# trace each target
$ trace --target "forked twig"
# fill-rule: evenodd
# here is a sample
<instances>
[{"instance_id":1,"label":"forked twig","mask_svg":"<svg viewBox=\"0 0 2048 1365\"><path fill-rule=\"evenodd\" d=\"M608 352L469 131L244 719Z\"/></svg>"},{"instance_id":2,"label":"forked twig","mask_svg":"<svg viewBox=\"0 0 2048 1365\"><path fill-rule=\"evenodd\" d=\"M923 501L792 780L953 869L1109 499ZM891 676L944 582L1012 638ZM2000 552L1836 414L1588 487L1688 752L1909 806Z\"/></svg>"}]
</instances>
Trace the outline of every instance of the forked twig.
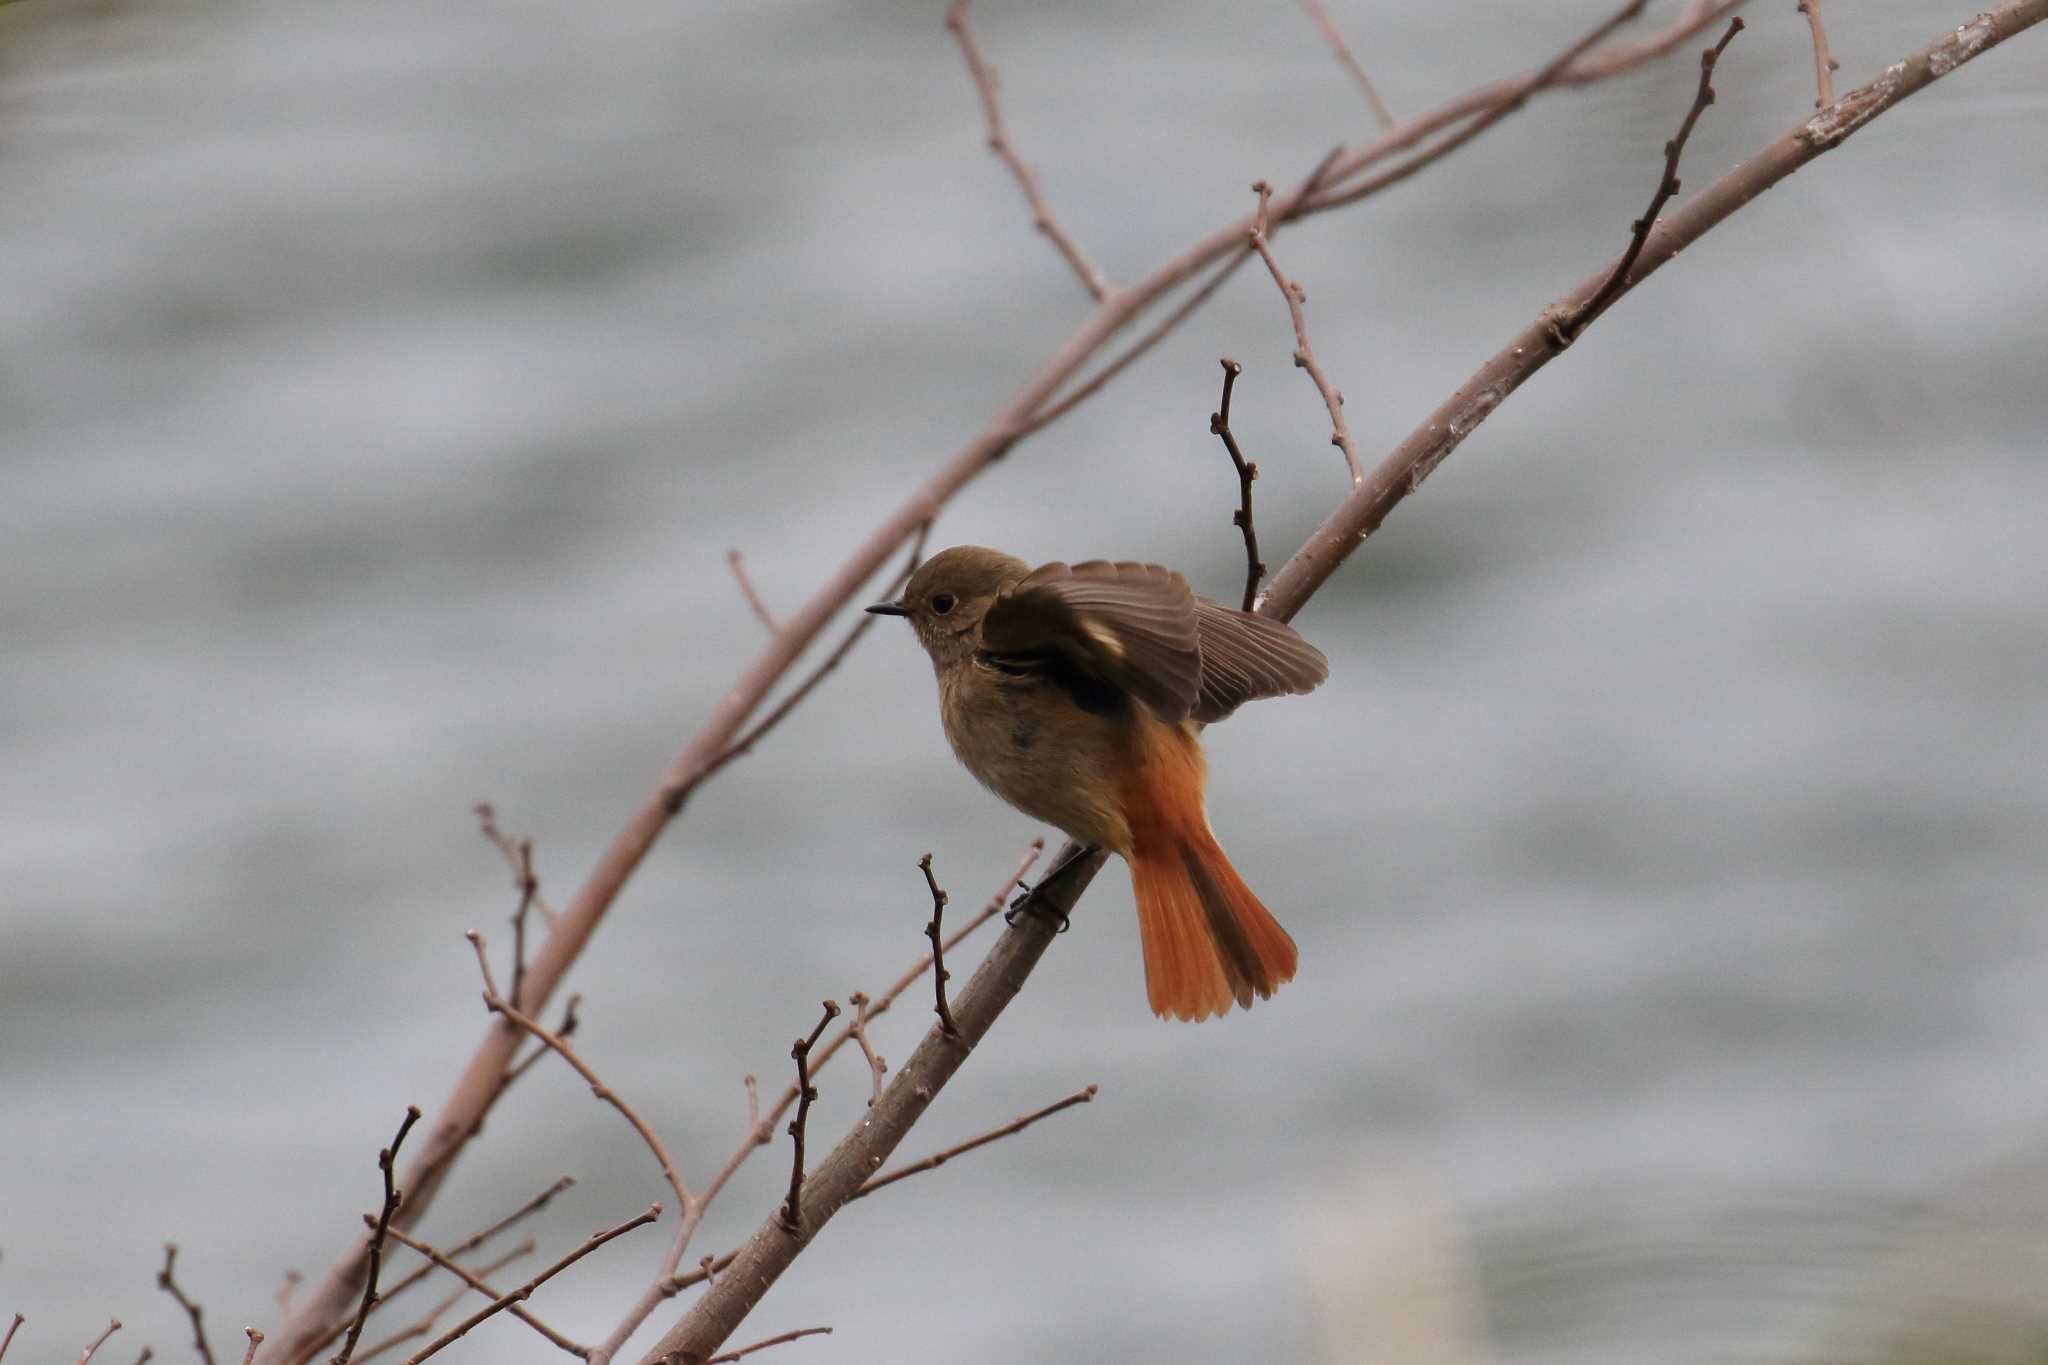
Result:
<instances>
[{"instance_id":1,"label":"forked twig","mask_svg":"<svg viewBox=\"0 0 2048 1365\"><path fill-rule=\"evenodd\" d=\"M416 1321L373 1345L362 1348L356 1358L356 1365L361 1365L411 1340L428 1335L442 1317L472 1289L468 1283L459 1283ZM474 1273L480 1278L493 1274L507 1265L534 1253L537 1245L533 1239L528 1238L497 1258L477 1268Z\"/></svg>"},{"instance_id":2,"label":"forked twig","mask_svg":"<svg viewBox=\"0 0 2048 1365\"><path fill-rule=\"evenodd\" d=\"M1245 459L1229 425L1231 399L1235 382L1243 368L1235 361L1226 357L1220 361L1224 376L1219 409L1210 416L1210 432L1220 437L1238 475L1240 488L1240 505L1233 514L1232 521L1241 530L1245 546L1246 578L1241 610L1251 612L1256 604L1258 586L1266 571L1266 566L1260 557L1253 518L1252 485L1258 476L1258 466Z\"/></svg>"},{"instance_id":3,"label":"forked twig","mask_svg":"<svg viewBox=\"0 0 2048 1365\"><path fill-rule=\"evenodd\" d=\"M691 1201L688 1190L667 1150L648 1122L604 1081L575 1051L567 1041L517 1009L499 995L489 966L484 935L470 930L465 936L471 943L476 955L485 986L483 997L486 1007L527 1032L560 1056L586 1081L595 1097L614 1108L627 1121L657 1160L665 1179L681 1206Z\"/></svg>"}]
</instances>

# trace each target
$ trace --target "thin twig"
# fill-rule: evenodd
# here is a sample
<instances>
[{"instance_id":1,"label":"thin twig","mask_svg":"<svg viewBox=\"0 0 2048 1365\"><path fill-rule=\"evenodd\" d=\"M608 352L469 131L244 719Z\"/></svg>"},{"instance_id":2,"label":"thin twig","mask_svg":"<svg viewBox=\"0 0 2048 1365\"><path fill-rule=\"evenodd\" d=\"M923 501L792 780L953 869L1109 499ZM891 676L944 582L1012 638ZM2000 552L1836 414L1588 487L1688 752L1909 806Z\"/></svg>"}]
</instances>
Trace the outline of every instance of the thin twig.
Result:
<instances>
[{"instance_id":1,"label":"thin twig","mask_svg":"<svg viewBox=\"0 0 2048 1365\"><path fill-rule=\"evenodd\" d=\"M142 1349L133 1365L144 1365L153 1358L153 1347L146 1345Z\"/></svg>"},{"instance_id":2,"label":"thin twig","mask_svg":"<svg viewBox=\"0 0 2048 1365\"><path fill-rule=\"evenodd\" d=\"M244 1358L243 1365L252 1365L258 1348L264 1339L265 1334L251 1325L244 1328L248 1342Z\"/></svg>"},{"instance_id":3,"label":"thin twig","mask_svg":"<svg viewBox=\"0 0 2048 1365\"><path fill-rule=\"evenodd\" d=\"M870 1106L881 1098L883 1077L887 1069L886 1061L873 1048L866 1032L866 1028L871 1000L864 992L856 991L849 995L849 1003L854 1007L855 1013L848 1027L867 1062L871 1073L872 1092L869 1102Z\"/></svg>"},{"instance_id":4,"label":"thin twig","mask_svg":"<svg viewBox=\"0 0 2048 1365\"><path fill-rule=\"evenodd\" d=\"M87 1365L91 1358L112 1334L120 1329L122 1325L118 1319L113 1319L105 1330L89 1345L82 1351L77 1365Z\"/></svg>"},{"instance_id":5,"label":"thin twig","mask_svg":"<svg viewBox=\"0 0 2048 1365\"><path fill-rule=\"evenodd\" d=\"M745 569L741 551L735 548L727 551L726 559L729 567L745 600L755 616L772 635L782 629L756 590Z\"/></svg>"},{"instance_id":6,"label":"thin twig","mask_svg":"<svg viewBox=\"0 0 2048 1365\"><path fill-rule=\"evenodd\" d=\"M1332 384L1314 355L1306 329L1304 312L1305 292L1301 285L1284 274L1270 246L1267 234L1267 220L1272 191L1268 183L1262 180L1253 184L1259 206L1248 240L1264 261L1287 305L1296 341L1293 359L1296 366L1307 371L1322 397L1332 424L1331 443L1343 453L1354 488L1363 481L1364 473L1345 419L1343 395Z\"/></svg>"},{"instance_id":7,"label":"thin twig","mask_svg":"<svg viewBox=\"0 0 2048 1365\"><path fill-rule=\"evenodd\" d=\"M566 1040L572 1036L580 1025L579 1009L583 999L580 993L572 993L565 1004L562 1020L555 1030L557 1036ZM551 1050L544 1044L536 1044L532 1051L507 1070L507 1084L520 1078Z\"/></svg>"},{"instance_id":8,"label":"thin twig","mask_svg":"<svg viewBox=\"0 0 2048 1365\"><path fill-rule=\"evenodd\" d=\"M508 835L499 827L494 805L489 802L478 802L473 809L479 820L479 831L485 839L498 849L514 876L514 887L525 897L530 891L533 907L550 927L555 923L556 913L539 891L537 882L532 875L530 847L522 857L521 844L530 845L530 840L518 840Z\"/></svg>"},{"instance_id":9,"label":"thin twig","mask_svg":"<svg viewBox=\"0 0 2048 1365\"><path fill-rule=\"evenodd\" d=\"M1051 241L1094 299L1105 302L1114 292L1113 286L1054 217L1038 186L1036 174L1023 162L1010 141L999 99L997 72L984 61L967 24L968 0L956 0L947 12L946 26L955 36L980 97L987 126L989 148L1005 163L1022 191L1032 214L1033 225Z\"/></svg>"},{"instance_id":10,"label":"thin twig","mask_svg":"<svg viewBox=\"0 0 2048 1365\"><path fill-rule=\"evenodd\" d=\"M1814 60L1817 94L1815 108L1824 108L1834 102L1833 73L1841 65L1831 55L1819 8L1819 0L1798 0L1796 10L1805 16L1809 26Z\"/></svg>"},{"instance_id":11,"label":"thin twig","mask_svg":"<svg viewBox=\"0 0 2048 1365\"><path fill-rule=\"evenodd\" d=\"M849 1196L848 1202L871 1195L891 1184L914 1175L936 1169L956 1157L1001 1139L1021 1132L1040 1120L1069 1108L1092 1101L1099 1089L1092 1083L1079 1091L1003 1126L868 1181Z\"/></svg>"},{"instance_id":12,"label":"thin twig","mask_svg":"<svg viewBox=\"0 0 2048 1365\"><path fill-rule=\"evenodd\" d=\"M434 1264L454 1275L471 1289L492 1300L500 1297L500 1293L483 1279L484 1272L474 1273L461 1266L432 1246L396 1229L390 1229L388 1236L424 1256ZM589 1349L555 1330L515 1303L505 1310L563 1351L579 1357L587 1357Z\"/></svg>"},{"instance_id":13,"label":"thin twig","mask_svg":"<svg viewBox=\"0 0 2048 1365\"><path fill-rule=\"evenodd\" d=\"M6 1352L19 1328L25 1320L25 1316L16 1311L4 1338L0 1338L0 1359L4 1359Z\"/></svg>"},{"instance_id":14,"label":"thin twig","mask_svg":"<svg viewBox=\"0 0 2048 1365\"><path fill-rule=\"evenodd\" d=\"M206 1365L214 1365L214 1357L203 1327L203 1310L200 1305L188 1298L174 1280L174 1264L178 1249L176 1244L167 1242L164 1246L164 1261L156 1279L159 1288L170 1294L185 1312L190 1320L198 1353Z\"/></svg>"},{"instance_id":15,"label":"thin twig","mask_svg":"<svg viewBox=\"0 0 2048 1365\"><path fill-rule=\"evenodd\" d=\"M1383 128L1393 128L1397 121L1379 94L1373 82L1348 48L1322 0L1300 0L1301 6L1318 28L1334 56L1352 77Z\"/></svg>"},{"instance_id":16,"label":"thin twig","mask_svg":"<svg viewBox=\"0 0 2048 1365\"><path fill-rule=\"evenodd\" d=\"M511 920L513 935L513 954L512 999L515 1003L521 1001L526 971L525 929L527 916L533 904L539 886L532 868L532 839L520 839L518 844L520 899Z\"/></svg>"},{"instance_id":17,"label":"thin twig","mask_svg":"<svg viewBox=\"0 0 2048 1365\"><path fill-rule=\"evenodd\" d=\"M937 885L934 874L932 854L926 853L921 858L918 865L926 881L932 901L932 916L924 932L932 945L932 959L935 996L935 1009L941 1030L949 1038L958 1037L959 1031L949 1008L945 986L951 975L944 968L942 922L944 909L948 902L948 895Z\"/></svg>"},{"instance_id":18,"label":"thin twig","mask_svg":"<svg viewBox=\"0 0 2048 1365\"><path fill-rule=\"evenodd\" d=\"M1233 514L1232 523L1241 529L1245 547L1246 577L1241 609L1249 613L1255 606L1258 586L1267 569L1260 557L1253 518L1252 485L1258 476L1258 465L1245 459L1229 425L1231 399L1235 382L1243 368L1235 361L1227 357L1220 360L1224 376L1219 409L1210 416L1210 431L1221 439L1238 475L1240 490L1240 505Z\"/></svg>"},{"instance_id":19,"label":"thin twig","mask_svg":"<svg viewBox=\"0 0 2048 1365\"><path fill-rule=\"evenodd\" d=\"M1699 118L1717 98L1711 81L1720 55L1744 28L1742 18L1732 18L1719 42L1701 54L1699 79L1694 99L1675 137L1664 145L1664 170L1645 214L1633 222L1630 243L1602 286L1575 314L1557 321L1563 344L1567 346L1587 319L1604 309L1629 281L1629 274L1662 210L1681 188L1677 172L1683 150Z\"/></svg>"},{"instance_id":20,"label":"thin twig","mask_svg":"<svg viewBox=\"0 0 2048 1365\"><path fill-rule=\"evenodd\" d=\"M665 1180L681 1205L689 1203L690 1195L669 1153L649 1123L627 1102L606 1084L563 1038L521 1012L499 995L489 966L484 935L470 930L465 936L472 943L484 981L483 999L488 1009L499 1014L530 1034L560 1056L586 1081L595 1097L614 1108L628 1122L657 1160Z\"/></svg>"},{"instance_id":21,"label":"thin twig","mask_svg":"<svg viewBox=\"0 0 2048 1365\"><path fill-rule=\"evenodd\" d=\"M661 1205L657 1203L635 1217L613 1227L594 1234L578 1247L515 1290L509 1292L449 1330L423 1350L408 1358L404 1365L416 1365L434 1355L495 1314L529 1298L540 1285L613 1239L657 1220L661 1212Z\"/></svg>"},{"instance_id":22,"label":"thin twig","mask_svg":"<svg viewBox=\"0 0 2048 1365\"><path fill-rule=\"evenodd\" d=\"M830 1022L840 1011L834 1000L823 1001L820 1021L808 1037L796 1040L791 1051L798 1073L798 1092L797 1111L787 1130L793 1141L793 1159L788 1191L781 1215L784 1228L794 1235L801 1227L800 1194L804 1179L804 1150L809 1109L819 1093L813 1085L809 1062L811 1051Z\"/></svg>"},{"instance_id":23,"label":"thin twig","mask_svg":"<svg viewBox=\"0 0 2048 1365\"><path fill-rule=\"evenodd\" d=\"M729 763L751 751L756 742L778 724L807 697L814 688L835 670L867 630L880 618L863 613L838 644L814 670L758 722L741 733L695 777L685 783L670 788L664 799L677 812L696 785L709 778ZM916 531L906 563L893 582L899 584L907 580L920 562L930 527L927 520Z\"/></svg>"},{"instance_id":24,"label":"thin twig","mask_svg":"<svg viewBox=\"0 0 2048 1365\"><path fill-rule=\"evenodd\" d=\"M361 1365L411 1340L425 1336L432 1331L439 1319L472 1289L467 1283L459 1283L419 1319L375 1344L361 1349L356 1358L356 1365ZM487 1277L506 1266L534 1253L537 1244L529 1237L491 1262L477 1268L475 1274L480 1278Z\"/></svg>"},{"instance_id":25,"label":"thin twig","mask_svg":"<svg viewBox=\"0 0 2048 1365\"><path fill-rule=\"evenodd\" d=\"M1575 65L1623 25L1640 15L1648 0L1632 0L1570 46L1542 68L1505 89L1498 98L1471 112L1470 120L1441 141L1414 156L1363 181L1319 194L1301 207L1301 211L1319 211L1347 204L1396 184L1447 156L1514 112L1538 92L1568 79ZM1331 179L1338 186L1358 168L1345 163Z\"/></svg>"},{"instance_id":26,"label":"thin twig","mask_svg":"<svg viewBox=\"0 0 2048 1365\"><path fill-rule=\"evenodd\" d=\"M359 1339L368 1314L378 1301L377 1286L383 1250L393 1217L403 1197L403 1191L394 1184L394 1166L396 1154L412 1127L421 1117L420 1108L409 1105L392 1143L379 1152L378 1163L384 1189L382 1204L370 1235L369 1266L359 1307L345 1335L341 1350L331 1359L331 1365L348 1365Z\"/></svg>"},{"instance_id":27,"label":"thin twig","mask_svg":"<svg viewBox=\"0 0 2048 1365\"><path fill-rule=\"evenodd\" d=\"M303 1280L303 1275L297 1269L287 1268L284 1272L279 1288L273 1293L273 1300L277 1305L281 1316L289 1316L291 1299L294 1291Z\"/></svg>"},{"instance_id":28,"label":"thin twig","mask_svg":"<svg viewBox=\"0 0 2048 1365\"><path fill-rule=\"evenodd\" d=\"M724 1365L764 1349L811 1336L829 1334L834 1330L829 1325L791 1330L756 1342L736 1350L711 1357L706 1365Z\"/></svg>"},{"instance_id":29,"label":"thin twig","mask_svg":"<svg viewBox=\"0 0 2048 1365\"><path fill-rule=\"evenodd\" d=\"M544 1208L553 1198L575 1184L573 1177L563 1176L524 1205L486 1228L469 1236L445 1251L450 1258L459 1257L478 1248L516 1223ZM405 1291L432 1274L434 1266L427 1264L415 1268L380 1295L379 1306L387 1305ZM358 1364L368 1357L360 1355L356 1358ZM424 1335L423 1330L413 1335Z\"/></svg>"}]
</instances>

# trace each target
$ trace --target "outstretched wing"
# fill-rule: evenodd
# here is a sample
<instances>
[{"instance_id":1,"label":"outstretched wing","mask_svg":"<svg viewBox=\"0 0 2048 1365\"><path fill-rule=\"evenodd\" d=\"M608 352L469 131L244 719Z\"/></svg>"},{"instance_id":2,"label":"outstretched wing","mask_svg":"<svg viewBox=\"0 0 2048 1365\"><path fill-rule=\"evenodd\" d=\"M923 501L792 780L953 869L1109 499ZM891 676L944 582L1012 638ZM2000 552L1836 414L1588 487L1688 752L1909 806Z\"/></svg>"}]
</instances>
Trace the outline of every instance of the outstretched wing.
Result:
<instances>
[{"instance_id":1,"label":"outstretched wing","mask_svg":"<svg viewBox=\"0 0 2048 1365\"><path fill-rule=\"evenodd\" d=\"M1191 712L1192 718L1205 723L1223 719L1246 701L1279 695L1308 693L1328 678L1327 658L1286 624L1272 618L1228 608L1207 599L1196 599L1195 617L1201 657L1201 670L1197 698Z\"/></svg>"},{"instance_id":2,"label":"outstretched wing","mask_svg":"<svg viewBox=\"0 0 2048 1365\"><path fill-rule=\"evenodd\" d=\"M1202 648L1197 628L1197 601L1182 576L1160 566L1126 562L1091 561L1071 566L1057 562L1042 566L999 596L982 623L982 646L989 655L1018 660L1052 657L1132 695L1170 720L1184 719L1195 707L1203 676Z\"/></svg>"}]
</instances>

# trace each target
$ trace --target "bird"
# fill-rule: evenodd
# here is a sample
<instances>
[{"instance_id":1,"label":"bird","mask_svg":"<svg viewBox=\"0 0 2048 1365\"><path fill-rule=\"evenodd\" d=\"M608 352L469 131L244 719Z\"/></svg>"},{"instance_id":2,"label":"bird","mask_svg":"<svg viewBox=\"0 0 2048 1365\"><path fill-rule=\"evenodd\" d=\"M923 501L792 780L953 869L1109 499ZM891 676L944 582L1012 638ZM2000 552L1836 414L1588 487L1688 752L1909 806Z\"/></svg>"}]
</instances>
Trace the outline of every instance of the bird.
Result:
<instances>
[{"instance_id":1,"label":"bird","mask_svg":"<svg viewBox=\"0 0 2048 1365\"><path fill-rule=\"evenodd\" d=\"M1312 691L1328 677L1326 657L1286 624L1195 595L1182 574L1155 564L1098 560L1038 565L983 546L955 546L922 561L897 599L870 605L867 612L906 618L935 667L943 729L958 759L981 783L1011 805L1087 846L1115 851L1129 866L1137 909L1149 1005L1159 1017L1198 1021L1264 999L1297 974L1297 946L1229 863L1210 828L1203 800L1207 773L1198 731L1250 700Z\"/></svg>"}]
</instances>

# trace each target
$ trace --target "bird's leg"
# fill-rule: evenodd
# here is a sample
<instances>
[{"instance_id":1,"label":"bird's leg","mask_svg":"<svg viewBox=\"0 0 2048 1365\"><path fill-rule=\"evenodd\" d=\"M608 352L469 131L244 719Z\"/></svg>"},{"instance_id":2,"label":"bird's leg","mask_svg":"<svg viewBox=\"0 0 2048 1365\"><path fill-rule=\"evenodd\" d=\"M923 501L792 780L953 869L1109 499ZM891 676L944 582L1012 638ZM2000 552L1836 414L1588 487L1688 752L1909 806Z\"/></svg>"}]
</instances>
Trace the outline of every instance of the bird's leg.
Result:
<instances>
[{"instance_id":1,"label":"bird's leg","mask_svg":"<svg viewBox=\"0 0 2048 1365\"><path fill-rule=\"evenodd\" d=\"M1040 900L1059 879L1077 865L1091 859L1099 850L1093 846L1069 843L1062 854L1033 887L1018 881L1021 892L1011 904L1005 915L1006 924L1014 926L1020 914L1029 913L1043 915L1053 913L1039 908ZM1064 932L1071 926L1067 914L1057 913L1058 932Z\"/></svg>"}]
</instances>

